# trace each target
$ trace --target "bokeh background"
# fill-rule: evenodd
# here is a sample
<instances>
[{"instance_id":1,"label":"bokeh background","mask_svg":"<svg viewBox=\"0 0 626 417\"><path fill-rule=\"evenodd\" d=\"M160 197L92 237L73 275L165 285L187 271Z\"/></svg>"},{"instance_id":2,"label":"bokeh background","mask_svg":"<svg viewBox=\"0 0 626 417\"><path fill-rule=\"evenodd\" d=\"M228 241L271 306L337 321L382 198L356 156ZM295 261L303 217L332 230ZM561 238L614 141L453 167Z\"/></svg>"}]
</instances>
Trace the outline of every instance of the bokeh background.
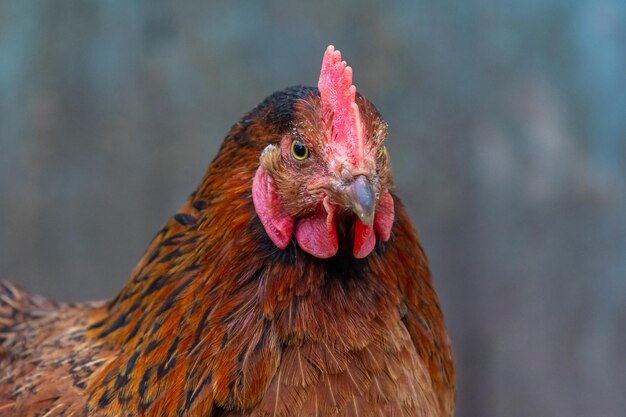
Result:
<instances>
[{"instance_id":1,"label":"bokeh background","mask_svg":"<svg viewBox=\"0 0 626 417\"><path fill-rule=\"evenodd\" d=\"M355 70L356 86L377 105L390 125L389 147L399 192L409 208L430 259L455 349L459 381L457 416L625 416L626 408L626 4L623 0L417 1L218 2L17 0L0 2L0 276L55 299L74 300L109 297L119 289L155 232L193 190L231 125L272 91L300 83L315 85L324 48L335 43Z\"/></svg>"}]
</instances>

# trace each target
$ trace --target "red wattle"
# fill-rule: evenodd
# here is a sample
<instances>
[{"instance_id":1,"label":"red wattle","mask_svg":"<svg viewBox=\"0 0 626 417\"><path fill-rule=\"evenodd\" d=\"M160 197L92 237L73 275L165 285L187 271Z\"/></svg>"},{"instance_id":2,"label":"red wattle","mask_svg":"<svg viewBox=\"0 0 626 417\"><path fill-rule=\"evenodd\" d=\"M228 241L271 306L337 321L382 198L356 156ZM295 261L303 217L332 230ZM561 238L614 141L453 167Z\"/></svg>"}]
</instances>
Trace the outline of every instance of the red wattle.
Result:
<instances>
[{"instance_id":1,"label":"red wattle","mask_svg":"<svg viewBox=\"0 0 626 417\"><path fill-rule=\"evenodd\" d=\"M374 231L374 227L371 225L364 225L358 218L355 226L354 237L353 256L358 259L362 259L369 255L374 248L376 243L376 239Z\"/></svg>"},{"instance_id":2,"label":"red wattle","mask_svg":"<svg viewBox=\"0 0 626 417\"><path fill-rule=\"evenodd\" d=\"M379 239L386 242L390 237L395 215L393 196L387 191L385 192L381 197L377 206L374 221L374 228Z\"/></svg>"},{"instance_id":3,"label":"red wattle","mask_svg":"<svg viewBox=\"0 0 626 417\"><path fill-rule=\"evenodd\" d=\"M338 251L338 243L334 220L334 215L335 211L333 207L330 212L322 211L299 220L296 226L296 239L301 249L310 254L318 258L330 258Z\"/></svg>"}]
</instances>

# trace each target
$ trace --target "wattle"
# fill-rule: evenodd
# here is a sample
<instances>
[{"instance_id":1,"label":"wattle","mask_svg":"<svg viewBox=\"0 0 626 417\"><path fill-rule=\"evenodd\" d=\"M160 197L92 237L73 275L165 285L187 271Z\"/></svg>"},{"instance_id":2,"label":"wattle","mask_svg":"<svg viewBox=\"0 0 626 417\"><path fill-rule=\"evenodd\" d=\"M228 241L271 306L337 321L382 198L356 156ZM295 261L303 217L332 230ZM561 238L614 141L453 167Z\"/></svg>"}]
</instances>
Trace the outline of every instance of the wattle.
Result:
<instances>
[{"instance_id":1,"label":"wattle","mask_svg":"<svg viewBox=\"0 0 626 417\"><path fill-rule=\"evenodd\" d=\"M306 252L318 258L329 258L335 255L338 249L338 243L335 222L335 209L331 208L330 213L322 210L312 215L298 220L296 227L296 239L300 248ZM395 214L393 198L387 190L381 197L376 212L373 225L365 225L357 218L354 233L353 256L359 259L367 257L375 247L377 238L384 242L390 239Z\"/></svg>"},{"instance_id":2,"label":"wattle","mask_svg":"<svg viewBox=\"0 0 626 417\"><path fill-rule=\"evenodd\" d=\"M282 201L272 178L263 168L259 167L253 181L252 193L255 210L261 221L267 234L276 246L281 249L285 249L289 244L295 223L295 229L296 241L301 249L315 257L324 259L334 256L338 249L338 241L335 223L335 207L330 204L328 210L321 207L319 211L309 216L298 219L296 224L295 219L284 211ZM378 201L373 225L365 225L357 218L354 233L353 257L358 258L364 258L370 254L375 247L377 238L386 242L390 237L395 214L393 198L387 190Z\"/></svg>"},{"instance_id":3,"label":"wattle","mask_svg":"<svg viewBox=\"0 0 626 417\"><path fill-rule=\"evenodd\" d=\"M296 239L300 248L306 252L318 258L330 258L338 251L338 243L336 230L334 222L335 209L333 207L328 214L325 210L298 220L296 227Z\"/></svg>"},{"instance_id":4,"label":"wattle","mask_svg":"<svg viewBox=\"0 0 626 417\"><path fill-rule=\"evenodd\" d=\"M353 256L359 259L365 258L373 250L376 243L376 239L374 231L374 227L371 225L364 225L358 218L355 227L354 235Z\"/></svg>"}]
</instances>

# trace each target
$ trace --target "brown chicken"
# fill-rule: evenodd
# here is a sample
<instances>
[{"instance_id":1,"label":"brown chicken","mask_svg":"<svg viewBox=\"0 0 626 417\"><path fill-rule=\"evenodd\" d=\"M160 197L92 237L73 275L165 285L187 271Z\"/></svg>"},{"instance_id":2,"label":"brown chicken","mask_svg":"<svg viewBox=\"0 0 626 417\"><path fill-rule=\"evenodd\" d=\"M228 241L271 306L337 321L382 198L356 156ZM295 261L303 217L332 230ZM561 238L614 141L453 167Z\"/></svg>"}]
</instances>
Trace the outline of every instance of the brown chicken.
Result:
<instances>
[{"instance_id":1,"label":"brown chicken","mask_svg":"<svg viewBox=\"0 0 626 417\"><path fill-rule=\"evenodd\" d=\"M450 345L427 263L405 209L393 192L388 153L384 145L387 126L374 106L354 89L351 70L331 45L324 56L318 88L297 86L274 93L233 126L197 190L158 233L119 294L108 303L57 304L22 291L7 283L0 284L0 416L178 416L451 416L454 408L454 374Z\"/></svg>"}]
</instances>

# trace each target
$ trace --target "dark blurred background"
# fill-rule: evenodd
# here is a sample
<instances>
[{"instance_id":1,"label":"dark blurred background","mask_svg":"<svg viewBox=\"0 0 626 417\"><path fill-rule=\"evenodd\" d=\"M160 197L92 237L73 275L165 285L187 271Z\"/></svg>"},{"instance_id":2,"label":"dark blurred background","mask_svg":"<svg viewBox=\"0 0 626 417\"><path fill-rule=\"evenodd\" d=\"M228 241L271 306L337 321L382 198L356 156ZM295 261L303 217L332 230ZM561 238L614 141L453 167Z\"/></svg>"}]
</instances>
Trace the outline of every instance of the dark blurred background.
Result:
<instances>
[{"instance_id":1,"label":"dark blurred background","mask_svg":"<svg viewBox=\"0 0 626 417\"><path fill-rule=\"evenodd\" d=\"M623 0L439 1L254 2L232 1L219 5L201 1L16 1L0 1L0 276L55 299L70 300L110 297L119 289L155 232L193 190L231 125L272 91L296 84L316 85L324 47L335 43L355 70L355 85L378 106L390 126L389 148L400 195L409 208L430 259L455 349L459 380L457 416L626 416L626 91L626 4Z\"/></svg>"}]
</instances>

